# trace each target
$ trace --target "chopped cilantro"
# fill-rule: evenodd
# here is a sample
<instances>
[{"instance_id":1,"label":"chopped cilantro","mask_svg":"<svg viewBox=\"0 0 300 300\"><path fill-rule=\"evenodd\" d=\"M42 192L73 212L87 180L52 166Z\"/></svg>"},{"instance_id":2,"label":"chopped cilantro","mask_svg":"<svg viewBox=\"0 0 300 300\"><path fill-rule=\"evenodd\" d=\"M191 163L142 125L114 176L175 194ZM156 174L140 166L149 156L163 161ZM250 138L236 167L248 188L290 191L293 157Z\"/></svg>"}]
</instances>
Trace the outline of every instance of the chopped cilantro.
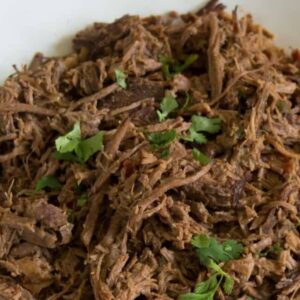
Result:
<instances>
[{"instance_id":1,"label":"chopped cilantro","mask_svg":"<svg viewBox=\"0 0 300 300\"><path fill-rule=\"evenodd\" d=\"M192 54L187 57L182 65L179 65L175 66L175 72L178 73L182 73L184 71L191 65L196 61L197 61L199 57L200 56L196 54Z\"/></svg>"},{"instance_id":2,"label":"chopped cilantro","mask_svg":"<svg viewBox=\"0 0 300 300\"><path fill-rule=\"evenodd\" d=\"M189 129L189 135L182 138L185 140L191 142L196 142L200 144L204 144L207 143L207 139L203 133L204 132L212 133L216 133L220 130L221 120L220 118L209 118L201 116L194 115L193 117L192 115L192 124L190 128Z\"/></svg>"},{"instance_id":3,"label":"chopped cilantro","mask_svg":"<svg viewBox=\"0 0 300 300\"><path fill-rule=\"evenodd\" d=\"M116 71L115 69L115 73L116 81L120 87L123 87L121 88L125 89L127 88L127 84L126 80L127 76L123 71L117 69Z\"/></svg>"},{"instance_id":4,"label":"chopped cilantro","mask_svg":"<svg viewBox=\"0 0 300 300\"><path fill-rule=\"evenodd\" d=\"M160 112L158 109L157 114L160 122L165 120L168 115L176 109L178 108L178 104L174 96L170 95L166 95L168 96L164 97L160 105Z\"/></svg>"},{"instance_id":5,"label":"chopped cilantro","mask_svg":"<svg viewBox=\"0 0 300 300\"><path fill-rule=\"evenodd\" d=\"M207 293L208 291L215 290L215 286L216 288L218 285L218 283L217 274L214 275L210 277L210 278L203 282L198 283L195 288L195 293Z\"/></svg>"},{"instance_id":6,"label":"chopped cilantro","mask_svg":"<svg viewBox=\"0 0 300 300\"><path fill-rule=\"evenodd\" d=\"M201 132L216 133L220 131L221 125L221 119L219 118L210 118L202 116L194 115L192 118L192 126L196 132Z\"/></svg>"},{"instance_id":7,"label":"chopped cilantro","mask_svg":"<svg viewBox=\"0 0 300 300\"><path fill-rule=\"evenodd\" d=\"M226 273L228 275L224 277L226 278L225 279L223 283L223 288L226 294L229 295L232 293L233 288L234 284L234 280L231 276Z\"/></svg>"},{"instance_id":8,"label":"chopped cilantro","mask_svg":"<svg viewBox=\"0 0 300 300\"><path fill-rule=\"evenodd\" d=\"M200 133L197 133L193 127L190 127L189 130L189 135L185 137L182 138L185 140L191 142L196 142L200 144L204 144L207 143L207 139L204 134Z\"/></svg>"},{"instance_id":9,"label":"chopped cilantro","mask_svg":"<svg viewBox=\"0 0 300 300\"><path fill-rule=\"evenodd\" d=\"M164 158L168 156L170 152L168 146L172 141L176 139L177 135L176 131L173 129L171 130L167 130L167 131L151 133L147 135L147 138L153 148L160 151L160 155L159 153L160 158Z\"/></svg>"},{"instance_id":10,"label":"chopped cilantro","mask_svg":"<svg viewBox=\"0 0 300 300\"><path fill-rule=\"evenodd\" d=\"M177 134L175 130L173 129L171 130L169 130L161 132L156 132L148 134L147 137L151 145L152 146L157 149L164 147L171 143L172 141L176 139Z\"/></svg>"},{"instance_id":11,"label":"chopped cilantro","mask_svg":"<svg viewBox=\"0 0 300 300\"><path fill-rule=\"evenodd\" d=\"M189 105L190 100L190 96L188 92L185 92L185 102L182 107L182 108L184 111L187 110L187 109Z\"/></svg>"},{"instance_id":12,"label":"chopped cilantro","mask_svg":"<svg viewBox=\"0 0 300 300\"><path fill-rule=\"evenodd\" d=\"M210 267L214 272L207 280L199 283L196 286L193 293L187 293L179 296L179 300L213 300L215 294L221 283L224 291L229 296L232 292L234 283L234 279L227 273L222 270L216 263L211 260L210 261L209 269Z\"/></svg>"},{"instance_id":13,"label":"chopped cilantro","mask_svg":"<svg viewBox=\"0 0 300 300\"><path fill-rule=\"evenodd\" d=\"M228 240L220 244L216 239L209 237L205 235L197 235L192 239L191 243L195 248L198 255L201 263L207 266L210 259L213 259L217 263L218 263L234 259L240 258L244 250L243 246L235 240Z\"/></svg>"},{"instance_id":14,"label":"chopped cilantro","mask_svg":"<svg viewBox=\"0 0 300 300\"><path fill-rule=\"evenodd\" d=\"M181 64L171 57L164 55L160 55L159 60L161 62L162 66L162 71L164 75L164 76L167 80L171 79L173 74L180 73L184 71L200 57L196 54L192 54L187 57L186 57L185 61Z\"/></svg>"},{"instance_id":15,"label":"chopped cilantro","mask_svg":"<svg viewBox=\"0 0 300 300\"><path fill-rule=\"evenodd\" d=\"M57 151L54 155L55 159L62 160L73 161L82 163L87 161L92 155L99 151L103 149L103 137L104 133L101 131L98 132L93 136L83 140L81 137L80 123L76 122L73 129L70 132L63 136L59 137L55 140L55 143Z\"/></svg>"},{"instance_id":16,"label":"chopped cilantro","mask_svg":"<svg viewBox=\"0 0 300 300\"><path fill-rule=\"evenodd\" d=\"M198 283L195 288L193 293L188 293L180 296L178 300L213 300L215 294L220 284L222 279L218 279L218 274L214 274L205 281Z\"/></svg>"},{"instance_id":17,"label":"chopped cilantro","mask_svg":"<svg viewBox=\"0 0 300 300\"><path fill-rule=\"evenodd\" d=\"M164 149L160 154L160 158L164 158L168 157L170 153L169 149Z\"/></svg>"},{"instance_id":18,"label":"chopped cilantro","mask_svg":"<svg viewBox=\"0 0 300 300\"><path fill-rule=\"evenodd\" d=\"M56 148L59 153L63 153L72 152L76 148L79 143L81 139L81 133L80 126L80 122L76 122L72 130L63 136L58 137L55 141Z\"/></svg>"},{"instance_id":19,"label":"chopped cilantro","mask_svg":"<svg viewBox=\"0 0 300 300\"><path fill-rule=\"evenodd\" d=\"M164 75L164 77L168 80L172 77L171 72L173 70L170 70L171 66L175 63L175 60L170 57L169 57L165 55L160 55L159 58L159 60L162 65L162 71Z\"/></svg>"},{"instance_id":20,"label":"chopped cilantro","mask_svg":"<svg viewBox=\"0 0 300 300\"><path fill-rule=\"evenodd\" d=\"M38 192L46 188L49 188L55 190L59 190L61 187L62 186L57 179L53 176L44 176L37 182L36 186L35 191Z\"/></svg>"},{"instance_id":21,"label":"chopped cilantro","mask_svg":"<svg viewBox=\"0 0 300 300\"><path fill-rule=\"evenodd\" d=\"M226 294L231 294L233 288L234 282L233 278L227 273L222 270L222 269L214 260L210 259L208 264L207 267L215 271L215 273L221 276L225 279L223 282L223 288Z\"/></svg>"},{"instance_id":22,"label":"chopped cilantro","mask_svg":"<svg viewBox=\"0 0 300 300\"><path fill-rule=\"evenodd\" d=\"M209 157L204 154L199 150L195 148L193 148L192 152L193 158L199 162L203 165L205 165L209 163L211 161Z\"/></svg>"},{"instance_id":23,"label":"chopped cilantro","mask_svg":"<svg viewBox=\"0 0 300 300\"><path fill-rule=\"evenodd\" d=\"M57 151L54 154L54 158L60 161L66 161L77 162L81 162L78 157L74 154L70 152L66 153L61 153Z\"/></svg>"},{"instance_id":24,"label":"chopped cilantro","mask_svg":"<svg viewBox=\"0 0 300 300\"><path fill-rule=\"evenodd\" d=\"M81 141L75 149L75 152L80 161L86 162L89 158L90 157L97 152L103 149L103 138L104 134L102 131L98 131L95 135L91 137Z\"/></svg>"},{"instance_id":25,"label":"chopped cilantro","mask_svg":"<svg viewBox=\"0 0 300 300\"><path fill-rule=\"evenodd\" d=\"M233 240L228 240L222 243L220 243L213 238L209 237L205 235L198 235L193 238L191 242L196 250L201 263L214 272L207 280L196 285L193 293L188 293L180 296L178 300L213 300L216 292L221 283L223 289L226 294L230 295L232 292L234 283L234 279L227 273L222 270L222 269L217 263L233 259L237 259L241 257L241 255L244 250L243 246L237 242Z\"/></svg>"}]
</instances>

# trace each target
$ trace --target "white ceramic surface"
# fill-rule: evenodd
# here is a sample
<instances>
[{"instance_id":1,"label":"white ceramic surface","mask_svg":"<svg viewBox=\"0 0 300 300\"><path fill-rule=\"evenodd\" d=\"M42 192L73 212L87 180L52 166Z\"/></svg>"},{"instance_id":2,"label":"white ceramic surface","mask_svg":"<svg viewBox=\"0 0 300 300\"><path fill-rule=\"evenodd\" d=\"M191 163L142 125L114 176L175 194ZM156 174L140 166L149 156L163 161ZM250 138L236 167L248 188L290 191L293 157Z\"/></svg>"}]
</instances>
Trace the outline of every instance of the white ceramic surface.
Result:
<instances>
[{"instance_id":1,"label":"white ceramic surface","mask_svg":"<svg viewBox=\"0 0 300 300\"><path fill-rule=\"evenodd\" d=\"M0 35L1 39L0 54L0 83L13 71L12 64L19 66L28 63L35 52L40 51L49 56L69 53L71 47L71 37L79 30L95 21L111 21L125 13L145 15L163 13L172 10L183 12L201 7L205 0L6 0L0 0ZM300 36L298 32L300 27L300 0L223 0L230 10L236 5L253 14L256 21L261 23L275 33L278 44L285 47L300 47Z\"/></svg>"}]
</instances>

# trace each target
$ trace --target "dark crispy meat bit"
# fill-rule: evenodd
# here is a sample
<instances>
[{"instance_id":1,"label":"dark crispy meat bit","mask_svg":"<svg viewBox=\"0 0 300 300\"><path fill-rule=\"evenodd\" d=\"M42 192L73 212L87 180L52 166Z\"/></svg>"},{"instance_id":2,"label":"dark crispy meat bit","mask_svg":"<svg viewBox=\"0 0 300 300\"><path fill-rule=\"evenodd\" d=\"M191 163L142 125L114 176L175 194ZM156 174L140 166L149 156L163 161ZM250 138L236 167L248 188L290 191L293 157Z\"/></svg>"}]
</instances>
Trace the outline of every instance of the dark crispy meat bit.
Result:
<instances>
[{"instance_id":1,"label":"dark crispy meat bit","mask_svg":"<svg viewBox=\"0 0 300 300\"><path fill-rule=\"evenodd\" d=\"M133 103L139 101L147 99L153 99L157 101L161 100L164 96L164 86L162 82L151 81L147 79L140 78L136 78L128 81L128 89L124 89L109 96L103 100L100 104L101 108L107 108L112 109L119 108L124 106L128 106Z\"/></svg>"}]
</instances>

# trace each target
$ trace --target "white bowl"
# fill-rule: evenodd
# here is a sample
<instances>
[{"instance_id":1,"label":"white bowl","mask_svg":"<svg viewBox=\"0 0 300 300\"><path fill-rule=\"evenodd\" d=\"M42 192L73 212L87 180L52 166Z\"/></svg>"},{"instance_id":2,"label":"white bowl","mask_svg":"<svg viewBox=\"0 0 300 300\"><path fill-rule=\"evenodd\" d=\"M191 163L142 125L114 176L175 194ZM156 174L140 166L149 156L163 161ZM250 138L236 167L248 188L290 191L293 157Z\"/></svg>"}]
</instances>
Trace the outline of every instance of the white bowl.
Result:
<instances>
[{"instance_id":1,"label":"white bowl","mask_svg":"<svg viewBox=\"0 0 300 300\"><path fill-rule=\"evenodd\" d=\"M0 13L0 34L1 38L0 57L0 82L4 80L7 76L14 72L12 65L20 66L29 62L35 52L39 51L49 56L67 54L71 49L71 39L76 32L95 21L111 21L125 14L139 14L143 16L164 13L171 10L182 12L199 8L206 1L200 0L77 0L28 0L24 1L16 0L2 1ZM254 15L254 19L265 26L276 35L276 42L281 46L287 48L291 47L295 48L300 47L300 37L298 33L300 26L300 1L292 0L226 0L222 2L232 9L237 5L250 12Z\"/></svg>"}]
</instances>

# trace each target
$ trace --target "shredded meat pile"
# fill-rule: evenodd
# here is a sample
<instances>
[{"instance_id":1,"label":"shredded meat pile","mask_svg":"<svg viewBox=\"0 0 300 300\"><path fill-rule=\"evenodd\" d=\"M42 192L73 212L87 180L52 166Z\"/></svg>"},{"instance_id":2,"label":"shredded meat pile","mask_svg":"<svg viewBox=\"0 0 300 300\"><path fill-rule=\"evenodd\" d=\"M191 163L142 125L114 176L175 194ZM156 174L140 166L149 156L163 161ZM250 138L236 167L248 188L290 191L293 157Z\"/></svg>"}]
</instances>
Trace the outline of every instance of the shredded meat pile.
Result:
<instances>
[{"instance_id":1,"label":"shredded meat pile","mask_svg":"<svg viewBox=\"0 0 300 300\"><path fill-rule=\"evenodd\" d=\"M215 299L274 299L285 300L300 297L300 236L299 232L300 142L300 54L295 50L291 56L273 45L272 34L253 22L250 14L238 19L236 10L229 15L215 0L196 13L149 17L125 16L110 24L98 23L78 33L74 39L74 53L66 57L49 58L37 53L31 64L8 78L0 89L0 299L10 300L53 299L105 299L112 300L173 299L194 289L195 284L208 276L209 270L202 266L190 242L195 234L206 234L219 240L234 239L246 247L242 258L224 263L223 267L235 280L233 294L227 295L219 289ZM222 131L209 137L206 145L192 144L179 139L171 143L169 156L162 158L151 147L146 134L173 129L181 136L188 131L192 114L222 119ZM56 138L69 132L78 120L85 138L104 130L104 149L91 157L85 164L58 160L53 156ZM181 62L192 53L200 57L187 69L167 80L163 74L160 56L164 55ZM176 96L180 107L169 117L159 123L156 112L166 92ZM35 193L35 187L41 177L54 175L63 187L59 190L46 189ZM193 146L210 157L211 162L204 166L192 157ZM127 89L120 88L115 78L115 69L121 69L127 76ZM77 186L87 194L86 205L76 205L79 194ZM188 94L190 98L187 108L181 109ZM275 245L280 245L280 251L268 251Z\"/></svg>"}]
</instances>

